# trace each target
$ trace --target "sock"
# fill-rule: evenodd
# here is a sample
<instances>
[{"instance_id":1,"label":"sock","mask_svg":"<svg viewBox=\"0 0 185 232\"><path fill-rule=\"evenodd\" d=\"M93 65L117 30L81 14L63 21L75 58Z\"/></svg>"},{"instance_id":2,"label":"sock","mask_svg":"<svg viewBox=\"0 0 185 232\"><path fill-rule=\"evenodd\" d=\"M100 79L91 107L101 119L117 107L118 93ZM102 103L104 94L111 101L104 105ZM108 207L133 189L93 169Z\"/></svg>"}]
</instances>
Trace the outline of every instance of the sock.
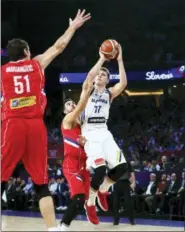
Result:
<instances>
[{"instance_id":1,"label":"sock","mask_svg":"<svg viewBox=\"0 0 185 232\"><path fill-rule=\"evenodd\" d=\"M95 189L90 188L89 199L88 197L87 205L90 206L94 205L94 207L96 203L97 191L93 190Z\"/></svg>"},{"instance_id":2,"label":"sock","mask_svg":"<svg viewBox=\"0 0 185 232\"><path fill-rule=\"evenodd\" d=\"M68 231L69 226L68 226L63 223L60 225L60 231Z\"/></svg>"},{"instance_id":3,"label":"sock","mask_svg":"<svg viewBox=\"0 0 185 232\"><path fill-rule=\"evenodd\" d=\"M109 189L114 183L110 178L106 177L105 177L104 181L100 187L99 191L102 193L104 193L108 191Z\"/></svg>"},{"instance_id":4,"label":"sock","mask_svg":"<svg viewBox=\"0 0 185 232\"><path fill-rule=\"evenodd\" d=\"M60 229L56 227L55 227L48 228L48 231L53 231L58 232L59 230Z\"/></svg>"}]
</instances>

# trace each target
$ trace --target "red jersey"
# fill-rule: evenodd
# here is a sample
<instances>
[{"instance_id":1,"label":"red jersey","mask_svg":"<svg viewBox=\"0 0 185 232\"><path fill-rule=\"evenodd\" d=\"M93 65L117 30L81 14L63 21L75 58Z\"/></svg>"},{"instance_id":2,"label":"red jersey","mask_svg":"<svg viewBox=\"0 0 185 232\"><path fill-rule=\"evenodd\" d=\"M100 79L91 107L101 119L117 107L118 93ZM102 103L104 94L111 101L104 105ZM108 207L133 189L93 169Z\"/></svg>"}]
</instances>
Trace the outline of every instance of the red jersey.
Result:
<instances>
[{"instance_id":1,"label":"red jersey","mask_svg":"<svg viewBox=\"0 0 185 232\"><path fill-rule=\"evenodd\" d=\"M84 160L86 159L86 155L84 149L78 142L79 135L81 135L81 129L79 124L77 127L70 129L64 129L62 125L62 131L64 142L64 157L74 157L79 158Z\"/></svg>"},{"instance_id":2,"label":"red jersey","mask_svg":"<svg viewBox=\"0 0 185 232\"><path fill-rule=\"evenodd\" d=\"M2 120L4 120L15 117L24 118L38 118L43 117L44 112L46 104L46 97L44 91L45 79L43 74L42 69L38 61L34 60L20 60L16 62L10 62L2 66L2 94L1 98L2 110Z\"/></svg>"}]
</instances>

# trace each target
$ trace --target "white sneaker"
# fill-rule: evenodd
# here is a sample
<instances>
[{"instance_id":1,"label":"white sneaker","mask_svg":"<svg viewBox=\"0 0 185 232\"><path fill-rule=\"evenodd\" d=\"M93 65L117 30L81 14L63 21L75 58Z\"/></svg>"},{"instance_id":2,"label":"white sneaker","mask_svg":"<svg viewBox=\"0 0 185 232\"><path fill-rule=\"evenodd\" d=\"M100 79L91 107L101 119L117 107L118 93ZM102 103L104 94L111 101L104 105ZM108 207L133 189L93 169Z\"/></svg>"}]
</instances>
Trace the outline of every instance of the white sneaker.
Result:
<instances>
[{"instance_id":1,"label":"white sneaker","mask_svg":"<svg viewBox=\"0 0 185 232\"><path fill-rule=\"evenodd\" d=\"M59 231L69 231L69 227L64 224L62 224L58 226Z\"/></svg>"},{"instance_id":2,"label":"white sneaker","mask_svg":"<svg viewBox=\"0 0 185 232\"><path fill-rule=\"evenodd\" d=\"M64 207L60 206L55 209L59 210L63 210L63 208Z\"/></svg>"},{"instance_id":3,"label":"white sneaker","mask_svg":"<svg viewBox=\"0 0 185 232\"><path fill-rule=\"evenodd\" d=\"M65 206L61 208L63 209L61 210L65 210L69 207Z\"/></svg>"}]
</instances>

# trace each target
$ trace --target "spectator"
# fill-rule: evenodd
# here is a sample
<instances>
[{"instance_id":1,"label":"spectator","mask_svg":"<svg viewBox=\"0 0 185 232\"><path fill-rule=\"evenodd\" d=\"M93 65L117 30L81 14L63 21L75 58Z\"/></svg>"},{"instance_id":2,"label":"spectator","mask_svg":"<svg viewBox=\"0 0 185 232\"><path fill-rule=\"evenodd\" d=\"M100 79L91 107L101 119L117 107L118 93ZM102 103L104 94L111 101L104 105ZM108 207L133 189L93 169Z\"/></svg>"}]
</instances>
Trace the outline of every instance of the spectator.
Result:
<instances>
[{"instance_id":1,"label":"spectator","mask_svg":"<svg viewBox=\"0 0 185 232\"><path fill-rule=\"evenodd\" d=\"M8 209L12 209L13 208L13 204L15 204L16 189L16 185L12 182L15 182L13 178L11 177L8 182L8 184L6 190L6 195L7 199Z\"/></svg>"},{"instance_id":2,"label":"spectator","mask_svg":"<svg viewBox=\"0 0 185 232\"><path fill-rule=\"evenodd\" d=\"M179 190L178 189L177 196L172 197L170 200L170 212L172 216L173 214L173 213L175 210L176 214L183 215L183 210L185 210L185 201L184 197L185 189L185 172L182 172L182 177Z\"/></svg>"},{"instance_id":3,"label":"spectator","mask_svg":"<svg viewBox=\"0 0 185 232\"><path fill-rule=\"evenodd\" d=\"M57 195L59 207L58 205L57 210L66 210L67 208L67 207L69 200L69 193L67 183L66 185L65 180L64 178L61 178L57 179L57 184L58 182L57 189Z\"/></svg>"},{"instance_id":4,"label":"spectator","mask_svg":"<svg viewBox=\"0 0 185 232\"><path fill-rule=\"evenodd\" d=\"M25 194L26 195L27 195L32 192L33 188L33 183L31 177L28 177L28 179L27 183L23 189L23 190Z\"/></svg>"},{"instance_id":5,"label":"spectator","mask_svg":"<svg viewBox=\"0 0 185 232\"><path fill-rule=\"evenodd\" d=\"M55 179L53 178L52 177L49 183L49 190L51 194L52 195L56 195L57 189L57 183Z\"/></svg>"},{"instance_id":6,"label":"spectator","mask_svg":"<svg viewBox=\"0 0 185 232\"><path fill-rule=\"evenodd\" d=\"M165 171L166 170L170 167L168 166L170 166L168 160L167 162L167 157L166 156L162 156L161 160L160 169L161 170Z\"/></svg>"},{"instance_id":7,"label":"spectator","mask_svg":"<svg viewBox=\"0 0 185 232\"><path fill-rule=\"evenodd\" d=\"M24 197L24 201L23 205L24 203L24 208L27 208L28 206L28 201L31 200L32 196L33 188L33 183L31 177L28 177L28 179L27 183L23 189L23 194L24 192L23 199Z\"/></svg>"},{"instance_id":8,"label":"spectator","mask_svg":"<svg viewBox=\"0 0 185 232\"><path fill-rule=\"evenodd\" d=\"M160 171L160 166L157 162L156 160L152 160L151 165L152 172Z\"/></svg>"},{"instance_id":9,"label":"spectator","mask_svg":"<svg viewBox=\"0 0 185 232\"><path fill-rule=\"evenodd\" d=\"M150 181L147 187L145 192L141 195L138 195L136 198L136 206L138 210L142 209L145 210L145 204L147 203L149 209L150 211L151 204L150 206L151 199L156 192L157 187L156 180L156 174L152 173L150 175Z\"/></svg>"},{"instance_id":10,"label":"spectator","mask_svg":"<svg viewBox=\"0 0 185 232\"><path fill-rule=\"evenodd\" d=\"M158 206L160 202L161 197L160 196L160 195L165 193L167 186L167 176L166 174L162 174L161 179L161 180L157 185L157 190L155 196L154 194L153 203L153 210L151 210L157 213L160 212L160 208Z\"/></svg>"},{"instance_id":11,"label":"spectator","mask_svg":"<svg viewBox=\"0 0 185 232\"><path fill-rule=\"evenodd\" d=\"M168 211L165 208L166 204L171 198L176 196L179 188L179 184L178 184L176 175L177 174L173 173L171 175L171 180L168 185L165 191L164 190L164 194L159 195L160 197L160 201L161 201L159 205L159 207L157 211L159 213L166 211Z\"/></svg>"}]
</instances>

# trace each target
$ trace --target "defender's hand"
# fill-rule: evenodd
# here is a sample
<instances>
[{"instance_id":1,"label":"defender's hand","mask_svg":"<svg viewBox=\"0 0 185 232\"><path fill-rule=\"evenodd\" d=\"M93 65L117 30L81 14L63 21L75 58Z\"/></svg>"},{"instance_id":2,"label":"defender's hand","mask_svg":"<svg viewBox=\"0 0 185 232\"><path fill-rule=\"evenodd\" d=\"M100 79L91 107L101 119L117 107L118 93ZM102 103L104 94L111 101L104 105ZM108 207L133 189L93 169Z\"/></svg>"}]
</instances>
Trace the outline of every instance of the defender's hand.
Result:
<instances>
[{"instance_id":1,"label":"defender's hand","mask_svg":"<svg viewBox=\"0 0 185 232\"><path fill-rule=\"evenodd\" d=\"M78 143L82 146L84 146L87 141L87 140L84 136L80 135L77 141L78 141Z\"/></svg>"},{"instance_id":2,"label":"defender's hand","mask_svg":"<svg viewBox=\"0 0 185 232\"><path fill-rule=\"evenodd\" d=\"M69 21L69 25L74 27L76 29L80 28L83 24L91 18L91 14L90 13L86 14L85 13L86 10L80 11L82 10L78 10L77 14L74 20L73 21L70 17Z\"/></svg>"}]
</instances>

